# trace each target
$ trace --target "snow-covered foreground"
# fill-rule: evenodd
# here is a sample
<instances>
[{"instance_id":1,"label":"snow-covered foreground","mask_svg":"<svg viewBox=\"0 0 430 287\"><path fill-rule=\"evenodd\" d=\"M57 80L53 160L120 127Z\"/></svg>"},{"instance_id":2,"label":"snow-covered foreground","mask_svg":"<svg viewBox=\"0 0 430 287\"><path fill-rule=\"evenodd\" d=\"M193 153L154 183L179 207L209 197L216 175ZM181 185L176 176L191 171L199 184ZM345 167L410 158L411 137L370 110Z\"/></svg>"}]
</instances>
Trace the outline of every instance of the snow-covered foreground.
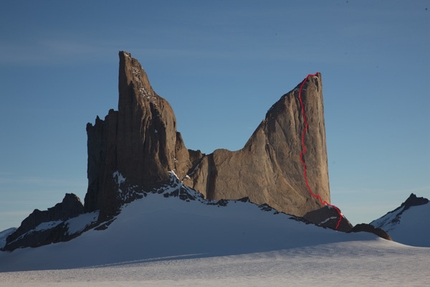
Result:
<instances>
[{"instance_id":1,"label":"snow-covered foreground","mask_svg":"<svg viewBox=\"0 0 430 287\"><path fill-rule=\"evenodd\" d=\"M424 286L430 279L427 267L430 263L430 248L408 246L384 240L367 233L347 234L324 229L290 220L288 215L261 210L253 204L241 202L230 202L226 207L205 205L197 201L186 202L175 197L165 198L161 195L150 194L149 196L129 204L106 230L90 230L72 241L35 248L18 249L10 253L0 251L0 286L107 286L191 286L366 286Z\"/></svg>"},{"instance_id":2,"label":"snow-covered foreground","mask_svg":"<svg viewBox=\"0 0 430 287\"><path fill-rule=\"evenodd\" d=\"M115 266L109 266L94 268L17 272L0 273L0 286L108 286L156 286L426 286L430 279L427 266L429 262L430 252L427 248L412 248L394 243L388 244L382 240L335 243L297 248L293 248L269 252L238 255L188 259L155 259L146 261L122 263Z\"/></svg>"}]
</instances>

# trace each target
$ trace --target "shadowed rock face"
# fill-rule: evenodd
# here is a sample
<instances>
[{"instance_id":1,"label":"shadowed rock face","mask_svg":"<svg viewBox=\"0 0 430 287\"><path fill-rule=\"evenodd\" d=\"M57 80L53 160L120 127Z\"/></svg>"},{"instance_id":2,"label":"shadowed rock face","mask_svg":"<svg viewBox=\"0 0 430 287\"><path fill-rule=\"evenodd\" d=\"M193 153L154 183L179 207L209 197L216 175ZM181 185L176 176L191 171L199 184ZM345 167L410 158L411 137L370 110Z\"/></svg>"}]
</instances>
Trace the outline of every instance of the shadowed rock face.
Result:
<instances>
[{"instance_id":1,"label":"shadowed rock face","mask_svg":"<svg viewBox=\"0 0 430 287\"><path fill-rule=\"evenodd\" d=\"M168 102L153 91L146 74L137 60L132 58L128 52L120 52L119 83L119 96L118 111L110 110L108 114L103 121L97 117L95 124L87 124L88 144L88 178L89 184L87 193L85 197L85 212L100 210L101 219L107 218L115 213L123 202L119 197L118 182L115 182L115 172L119 172L122 177L126 178L130 189L135 186L147 190L162 184L169 179L169 171L174 170L180 176L184 176L191 166L188 151L185 147L181 135L176 130L176 120L172 108ZM133 200L133 196L129 196L128 201Z\"/></svg>"},{"instance_id":2,"label":"shadowed rock face","mask_svg":"<svg viewBox=\"0 0 430 287\"><path fill-rule=\"evenodd\" d=\"M85 198L85 212L100 210L100 219L105 219L115 214L121 204L134 199L133 191L124 199L123 194L130 190L142 189L146 190L159 186L168 180L168 171L174 171L183 183L202 193L207 199L237 199L248 197L250 201L259 204L267 204L280 211L298 216L302 216L308 212L320 208L318 201L310 196L305 184L302 165L300 161L301 143L301 135L304 125L298 94L298 87L281 97L279 101L272 106L243 149L233 152L223 149L216 150L211 154L206 155L198 151L187 150L180 134L176 130L176 120L172 109L168 102L153 91L146 74L137 60L132 58L128 52L120 52L119 85L119 98L118 111L111 110L104 120L97 118L95 124L87 124L88 142L88 191ZM310 186L314 193L321 195L323 200L330 201L321 75L317 74L306 81L302 95L307 120L309 124L305 138L307 152L304 157ZM119 187L119 176L126 181L126 186Z\"/></svg>"},{"instance_id":3,"label":"shadowed rock face","mask_svg":"<svg viewBox=\"0 0 430 287\"><path fill-rule=\"evenodd\" d=\"M376 228L370 224L362 223L363 224L358 224L353 227L349 232L367 232L372 233L379 236L379 237L392 241L392 239L390 235L386 232L383 230L379 228Z\"/></svg>"},{"instance_id":4,"label":"shadowed rock face","mask_svg":"<svg viewBox=\"0 0 430 287\"><path fill-rule=\"evenodd\" d=\"M345 216L342 216L341 220L337 229L336 226L339 220L339 214L333 207L327 206L322 207L322 208L308 212L303 217L306 221L310 222L322 227L328 228L335 229L339 231L348 232L353 228L352 224L349 221Z\"/></svg>"},{"instance_id":5,"label":"shadowed rock face","mask_svg":"<svg viewBox=\"0 0 430 287\"><path fill-rule=\"evenodd\" d=\"M400 208L403 207L404 207L403 211L407 210L408 209L413 206L417 206L426 204L430 201L426 198L422 197L418 197L413 193L411 193L411 194L406 201L401 204Z\"/></svg>"},{"instance_id":6,"label":"shadowed rock face","mask_svg":"<svg viewBox=\"0 0 430 287\"><path fill-rule=\"evenodd\" d=\"M37 231L36 228L41 224L46 222L65 221L70 218L75 217L83 213L83 206L79 198L74 194L66 194L62 202L55 205L55 206L43 211L36 209L25 219L22 222L19 228L13 233L7 237L6 243L4 250L10 251L20 247L29 247L27 246L35 247L53 242L69 240L71 238L66 234L67 229L64 225L59 225L52 229Z\"/></svg>"}]
</instances>

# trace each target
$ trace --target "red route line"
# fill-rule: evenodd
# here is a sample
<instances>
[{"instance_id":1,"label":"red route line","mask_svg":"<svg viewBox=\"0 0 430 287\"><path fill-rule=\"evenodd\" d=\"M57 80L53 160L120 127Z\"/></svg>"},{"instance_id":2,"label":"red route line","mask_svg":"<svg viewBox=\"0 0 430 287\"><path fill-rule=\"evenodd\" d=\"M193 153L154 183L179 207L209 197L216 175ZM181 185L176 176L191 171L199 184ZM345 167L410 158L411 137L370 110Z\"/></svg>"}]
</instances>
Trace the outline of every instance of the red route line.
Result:
<instances>
[{"instance_id":1,"label":"red route line","mask_svg":"<svg viewBox=\"0 0 430 287\"><path fill-rule=\"evenodd\" d=\"M306 78L302 82L299 89L298 97L300 102L301 110L303 117L304 122L304 126L301 137L301 144L302 150L300 153L300 159L303 166L304 177L307 189L313 198L318 199L321 205L323 206L327 205L335 209L339 215L339 219L335 228L338 229L343 217L341 212L339 208L334 205L329 203L325 200L323 201L320 195L317 195L314 193L309 185L307 174L307 167L303 157L307 151L305 143L305 135L308 128L308 124L304 106L302 98L302 91L305 84L310 77L316 76L319 74L318 72L314 74L308 74Z\"/></svg>"}]
</instances>

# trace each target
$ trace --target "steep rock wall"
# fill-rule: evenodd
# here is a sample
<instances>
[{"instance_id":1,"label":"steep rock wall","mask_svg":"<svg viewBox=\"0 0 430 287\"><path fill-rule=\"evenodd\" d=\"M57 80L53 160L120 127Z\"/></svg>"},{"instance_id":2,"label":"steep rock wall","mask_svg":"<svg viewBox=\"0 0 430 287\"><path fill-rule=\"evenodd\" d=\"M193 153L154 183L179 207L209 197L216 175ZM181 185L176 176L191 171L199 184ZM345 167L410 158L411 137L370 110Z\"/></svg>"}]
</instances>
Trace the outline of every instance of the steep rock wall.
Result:
<instances>
[{"instance_id":1,"label":"steep rock wall","mask_svg":"<svg viewBox=\"0 0 430 287\"><path fill-rule=\"evenodd\" d=\"M188 153L181 136L176 130L176 120L172 109L169 103L153 91L146 74L137 60L133 58L126 52L120 52L119 83L119 96L118 111L110 110L108 114L103 121L97 117L95 124L87 124L88 144L88 189L85 199L85 211L101 210L100 217L106 218L114 214L122 203L118 198L118 187L114 175L117 171L127 180L130 187L137 186L144 189L149 189L166 182L169 178L169 171L174 169L179 176L184 176L191 166Z\"/></svg>"},{"instance_id":2,"label":"steep rock wall","mask_svg":"<svg viewBox=\"0 0 430 287\"><path fill-rule=\"evenodd\" d=\"M306 188L303 171L303 167L300 160L301 144L301 137L304 126L303 116L301 112L300 102L297 96L298 86L290 92L282 96L280 100L273 105L246 144L243 149L233 152L222 149L217 150L203 158L195 170L184 183L201 192L209 199L237 199L245 197L249 197L252 202L259 204L265 203L280 211L300 216L320 207L318 201L312 197ZM330 202L330 195L328 171L321 74L310 77L305 84L302 97L308 124L305 140L307 151L304 156L310 186L315 193L320 195L324 201Z\"/></svg>"}]
</instances>

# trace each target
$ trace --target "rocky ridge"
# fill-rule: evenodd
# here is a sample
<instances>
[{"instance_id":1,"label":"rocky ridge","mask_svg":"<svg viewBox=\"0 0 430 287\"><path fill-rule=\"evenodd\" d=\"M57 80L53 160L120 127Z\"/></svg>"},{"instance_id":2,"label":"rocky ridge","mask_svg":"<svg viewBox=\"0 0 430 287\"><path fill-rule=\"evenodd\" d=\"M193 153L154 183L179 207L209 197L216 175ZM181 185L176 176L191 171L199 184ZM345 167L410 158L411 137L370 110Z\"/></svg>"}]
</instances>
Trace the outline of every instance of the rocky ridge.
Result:
<instances>
[{"instance_id":1,"label":"rocky ridge","mask_svg":"<svg viewBox=\"0 0 430 287\"><path fill-rule=\"evenodd\" d=\"M75 236L72 234L68 234L68 229L65 223L68 219L76 217L82 214L84 209L80 199L74 194L66 194L61 203L56 204L55 206L44 211L36 209L26 218L22 222L19 228L9 235L6 239L4 250L13 250L19 247L36 247L42 245L48 244L52 242L65 241L69 240ZM51 224L45 224L47 226L42 227L47 221Z\"/></svg>"},{"instance_id":2,"label":"rocky ridge","mask_svg":"<svg viewBox=\"0 0 430 287\"><path fill-rule=\"evenodd\" d=\"M401 220L403 214L412 207L417 206L425 205L429 203L429 199L422 197L418 197L412 192L409 197L400 206L393 210L387 213L383 216L371 222L370 225L374 226L374 227L382 229L388 232L396 228L396 225L400 224Z\"/></svg>"}]
</instances>

